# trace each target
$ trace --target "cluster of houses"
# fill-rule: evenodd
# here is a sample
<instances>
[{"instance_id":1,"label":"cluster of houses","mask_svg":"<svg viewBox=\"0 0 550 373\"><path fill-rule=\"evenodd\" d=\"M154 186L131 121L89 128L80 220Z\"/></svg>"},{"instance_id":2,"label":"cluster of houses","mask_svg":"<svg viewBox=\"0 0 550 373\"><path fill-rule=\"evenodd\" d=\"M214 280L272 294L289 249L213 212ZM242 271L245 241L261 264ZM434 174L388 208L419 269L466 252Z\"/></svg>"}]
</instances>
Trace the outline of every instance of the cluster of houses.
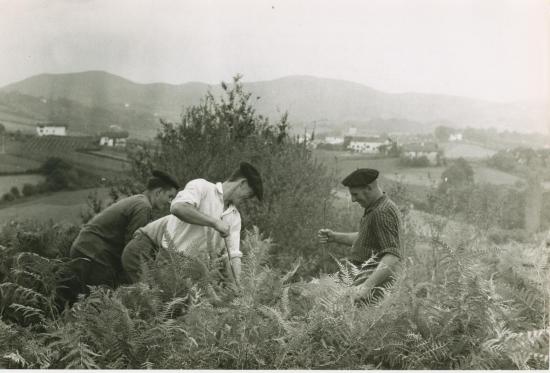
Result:
<instances>
[{"instance_id":1,"label":"cluster of houses","mask_svg":"<svg viewBox=\"0 0 550 373\"><path fill-rule=\"evenodd\" d=\"M393 146L398 146L402 157L410 159L416 159L424 157L428 160L429 164L436 165L440 159L442 154L442 150L435 141L421 140L406 142L400 144L396 141L386 136L361 136L355 135L356 131L352 131L353 135L341 136L327 136L323 139L319 139L314 142L313 146L327 145L351 151L357 153L374 155L383 153ZM462 134L453 134L449 141L462 141Z\"/></svg>"},{"instance_id":2,"label":"cluster of houses","mask_svg":"<svg viewBox=\"0 0 550 373\"><path fill-rule=\"evenodd\" d=\"M351 129L346 136L326 136L322 139L316 139L309 142L310 146L316 147L322 144L336 147L358 153L365 154L380 154L382 149L388 149L397 142L385 136L358 136L355 129ZM437 164L439 158L441 154L441 150L435 142L427 141L418 141L414 142L404 143L399 145L401 156L411 159L416 159L422 157L426 157L430 164ZM114 147L125 147L129 136L128 132L123 130L117 126L110 126L109 131L102 132L99 136L98 143L101 146ZM40 123L36 125L37 136L67 136L67 132L68 126L63 123ZM450 135L449 141L462 141L462 134L458 133Z\"/></svg>"},{"instance_id":3,"label":"cluster of houses","mask_svg":"<svg viewBox=\"0 0 550 373\"><path fill-rule=\"evenodd\" d=\"M111 125L109 130L99 134L99 139L97 140L100 146L117 147L125 147L127 143L127 139L129 135L128 131L123 131L119 126ZM67 131L69 125L62 123L48 122L50 123L38 123L36 126L36 132L38 137L47 136L68 136Z\"/></svg>"}]
</instances>

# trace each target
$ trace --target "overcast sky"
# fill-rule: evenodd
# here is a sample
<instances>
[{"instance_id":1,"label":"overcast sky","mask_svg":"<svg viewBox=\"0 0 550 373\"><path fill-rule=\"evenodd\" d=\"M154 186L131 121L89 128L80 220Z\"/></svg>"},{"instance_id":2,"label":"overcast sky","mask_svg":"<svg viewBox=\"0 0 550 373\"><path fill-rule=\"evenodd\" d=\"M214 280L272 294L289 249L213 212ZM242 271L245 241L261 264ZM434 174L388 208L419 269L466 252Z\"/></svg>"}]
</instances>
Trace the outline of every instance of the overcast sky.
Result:
<instances>
[{"instance_id":1,"label":"overcast sky","mask_svg":"<svg viewBox=\"0 0 550 373\"><path fill-rule=\"evenodd\" d=\"M58 73L91 70L104 70L141 83L164 82L176 84L192 81L215 83L241 73L246 81L268 80L290 75L309 75L355 81L388 92L410 92L443 93L498 101L547 100L549 95L550 4L545 0L283 0L217 1L153 0L0 0L0 86L45 72Z\"/></svg>"}]
</instances>

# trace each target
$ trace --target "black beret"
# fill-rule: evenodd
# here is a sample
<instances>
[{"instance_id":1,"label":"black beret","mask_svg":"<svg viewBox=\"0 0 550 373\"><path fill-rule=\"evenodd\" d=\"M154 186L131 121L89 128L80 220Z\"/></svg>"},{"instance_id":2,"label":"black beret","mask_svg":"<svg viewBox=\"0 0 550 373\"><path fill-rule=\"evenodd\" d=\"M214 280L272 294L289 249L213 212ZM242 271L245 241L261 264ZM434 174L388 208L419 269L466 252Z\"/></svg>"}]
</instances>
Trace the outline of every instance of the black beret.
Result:
<instances>
[{"instance_id":1,"label":"black beret","mask_svg":"<svg viewBox=\"0 0 550 373\"><path fill-rule=\"evenodd\" d=\"M347 187L361 187L366 186L376 180L380 172L374 169L365 168L361 168L354 171L345 178L342 182L343 185Z\"/></svg>"},{"instance_id":2,"label":"black beret","mask_svg":"<svg viewBox=\"0 0 550 373\"><path fill-rule=\"evenodd\" d=\"M158 170L152 170L152 177L148 181L148 189L153 189L158 187L162 187L169 186L179 190L179 185L177 181L170 175L162 171Z\"/></svg>"},{"instance_id":3,"label":"black beret","mask_svg":"<svg viewBox=\"0 0 550 373\"><path fill-rule=\"evenodd\" d=\"M259 173L256 168L249 163L245 162L241 162L239 168L240 172L246 179L248 184L251 188L260 202L263 198L263 186L261 177Z\"/></svg>"}]
</instances>

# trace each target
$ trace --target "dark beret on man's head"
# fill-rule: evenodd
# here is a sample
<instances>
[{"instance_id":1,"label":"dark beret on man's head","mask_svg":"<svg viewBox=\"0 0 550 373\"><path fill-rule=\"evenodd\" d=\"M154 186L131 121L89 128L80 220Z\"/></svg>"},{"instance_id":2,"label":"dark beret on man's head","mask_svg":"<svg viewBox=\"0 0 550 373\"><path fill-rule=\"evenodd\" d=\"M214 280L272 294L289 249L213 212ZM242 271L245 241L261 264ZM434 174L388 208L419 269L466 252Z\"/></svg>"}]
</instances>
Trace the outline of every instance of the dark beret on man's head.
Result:
<instances>
[{"instance_id":1,"label":"dark beret on man's head","mask_svg":"<svg viewBox=\"0 0 550 373\"><path fill-rule=\"evenodd\" d=\"M342 182L343 185L349 188L356 187L363 187L368 185L378 178L379 172L378 170L367 168L362 168L354 171L345 178Z\"/></svg>"},{"instance_id":2,"label":"dark beret on man's head","mask_svg":"<svg viewBox=\"0 0 550 373\"><path fill-rule=\"evenodd\" d=\"M166 189L173 188L179 191L179 185L175 178L168 174L162 171L158 170L152 170L152 177L148 179L147 185L147 189L150 190L158 188Z\"/></svg>"},{"instance_id":3,"label":"dark beret on man's head","mask_svg":"<svg viewBox=\"0 0 550 373\"><path fill-rule=\"evenodd\" d=\"M230 180L234 180L240 177L244 177L258 199L260 202L263 198L263 185L261 176L257 169L248 162L241 162L238 169L234 172L230 179Z\"/></svg>"}]
</instances>

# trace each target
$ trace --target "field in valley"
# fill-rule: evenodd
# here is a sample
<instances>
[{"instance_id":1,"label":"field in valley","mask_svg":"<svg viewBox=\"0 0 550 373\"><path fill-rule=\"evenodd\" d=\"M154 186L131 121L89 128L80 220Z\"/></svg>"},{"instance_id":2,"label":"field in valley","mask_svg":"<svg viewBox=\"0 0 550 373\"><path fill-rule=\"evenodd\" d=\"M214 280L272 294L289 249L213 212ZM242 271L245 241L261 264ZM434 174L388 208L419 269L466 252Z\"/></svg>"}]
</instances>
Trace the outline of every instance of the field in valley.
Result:
<instances>
[{"instance_id":1,"label":"field in valley","mask_svg":"<svg viewBox=\"0 0 550 373\"><path fill-rule=\"evenodd\" d=\"M496 153L496 150L490 149L476 144L460 142L449 142L445 143L440 143L439 145L444 152L445 156L450 159L455 159L461 157L467 159L482 159L490 157Z\"/></svg>"},{"instance_id":2,"label":"field in valley","mask_svg":"<svg viewBox=\"0 0 550 373\"><path fill-rule=\"evenodd\" d=\"M0 174L7 173L11 173L24 172L28 170L34 170L40 168L41 162L39 161L10 154L0 154Z\"/></svg>"},{"instance_id":3,"label":"field in valley","mask_svg":"<svg viewBox=\"0 0 550 373\"><path fill-rule=\"evenodd\" d=\"M436 185L440 182L442 173L446 167L404 167L400 165L398 158L377 158L359 155L355 155L348 152L327 151L323 150L317 150L313 153L317 159L325 163L330 169L335 171L340 180L357 168L373 168L378 169L383 177L394 181L398 181L411 186L428 187ZM474 177L476 182L481 183L486 183L498 185L513 185L521 181L521 179L513 175L486 166L478 162L472 162L471 164L474 170Z\"/></svg>"},{"instance_id":4,"label":"field in valley","mask_svg":"<svg viewBox=\"0 0 550 373\"><path fill-rule=\"evenodd\" d=\"M102 199L108 199L108 188L94 188L76 191L65 191L53 193L46 195L39 195L33 196L23 201L12 203L7 206L0 209L0 225L13 220L22 220L33 219L43 222L51 220L55 222L70 222L78 225L81 221L81 213L87 209L86 203L88 196L97 193L98 197Z\"/></svg>"},{"instance_id":5,"label":"field in valley","mask_svg":"<svg viewBox=\"0 0 550 373\"><path fill-rule=\"evenodd\" d=\"M36 185L44 181L45 179L44 175L32 174L28 175L24 174L21 175L0 176L0 196L1 196L10 191L10 188L17 187L20 193L24 184Z\"/></svg>"}]
</instances>

